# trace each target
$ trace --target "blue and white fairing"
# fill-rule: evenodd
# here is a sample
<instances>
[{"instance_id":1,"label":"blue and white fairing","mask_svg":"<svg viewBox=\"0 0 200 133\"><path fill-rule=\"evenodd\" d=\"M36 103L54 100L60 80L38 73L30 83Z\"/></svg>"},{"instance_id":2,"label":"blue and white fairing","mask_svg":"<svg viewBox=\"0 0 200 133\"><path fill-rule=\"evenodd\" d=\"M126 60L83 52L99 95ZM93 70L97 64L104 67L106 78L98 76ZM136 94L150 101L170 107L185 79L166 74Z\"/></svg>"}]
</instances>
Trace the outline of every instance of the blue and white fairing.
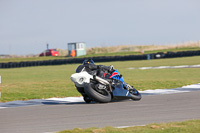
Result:
<instances>
[{"instance_id":1,"label":"blue and white fairing","mask_svg":"<svg viewBox=\"0 0 200 133\"><path fill-rule=\"evenodd\" d=\"M129 92L128 87L127 87L125 82L124 81L123 77L121 76L117 70L115 70L111 75L110 77L109 75L109 79L117 79L115 80L119 83L116 83L112 84L113 88L114 88L112 92L114 97L125 97L123 98L131 97L130 93Z\"/></svg>"},{"instance_id":2,"label":"blue and white fairing","mask_svg":"<svg viewBox=\"0 0 200 133\"><path fill-rule=\"evenodd\" d=\"M113 79L120 80L122 82L124 82L124 80L122 76L121 76L117 70L115 70L111 75L110 77L109 75L109 79Z\"/></svg>"}]
</instances>

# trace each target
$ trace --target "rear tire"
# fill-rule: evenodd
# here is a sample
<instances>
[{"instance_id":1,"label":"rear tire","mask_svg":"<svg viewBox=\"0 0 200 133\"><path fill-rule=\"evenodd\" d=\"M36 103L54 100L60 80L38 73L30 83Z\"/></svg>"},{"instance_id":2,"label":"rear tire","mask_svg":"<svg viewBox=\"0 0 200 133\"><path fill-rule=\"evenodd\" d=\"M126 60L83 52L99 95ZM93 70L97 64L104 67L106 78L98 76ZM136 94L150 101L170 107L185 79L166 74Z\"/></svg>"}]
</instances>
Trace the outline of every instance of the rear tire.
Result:
<instances>
[{"instance_id":1,"label":"rear tire","mask_svg":"<svg viewBox=\"0 0 200 133\"><path fill-rule=\"evenodd\" d=\"M90 97L96 101L102 103L107 103L111 101L111 96L110 92L109 92L105 89L100 90L98 91L97 89L99 88L95 88L95 84L93 83L86 83L84 87L85 93ZM98 92L101 91L103 93Z\"/></svg>"}]
</instances>

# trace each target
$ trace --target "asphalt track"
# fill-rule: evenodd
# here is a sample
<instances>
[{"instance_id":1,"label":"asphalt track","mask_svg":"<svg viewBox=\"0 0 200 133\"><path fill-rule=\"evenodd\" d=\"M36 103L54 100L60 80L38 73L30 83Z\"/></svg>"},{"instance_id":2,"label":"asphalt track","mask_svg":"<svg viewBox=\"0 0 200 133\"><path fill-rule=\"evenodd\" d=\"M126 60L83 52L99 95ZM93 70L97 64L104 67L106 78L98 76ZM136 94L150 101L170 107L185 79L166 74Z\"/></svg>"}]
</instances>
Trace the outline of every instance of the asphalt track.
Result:
<instances>
[{"instance_id":1,"label":"asphalt track","mask_svg":"<svg viewBox=\"0 0 200 133\"><path fill-rule=\"evenodd\" d=\"M200 119L200 91L195 91L189 92L170 94L160 95L147 95L143 96L142 100L138 101L130 101L130 100L118 102L114 102L106 104L86 104L82 102L72 103L47 104L31 106L20 107L0 109L0 133L9 133L13 132L18 133L39 133L52 132L59 131L67 129L79 128L98 127L113 126L115 127L126 126L143 125L151 123L157 123L173 121L179 121L195 119Z\"/></svg>"}]
</instances>

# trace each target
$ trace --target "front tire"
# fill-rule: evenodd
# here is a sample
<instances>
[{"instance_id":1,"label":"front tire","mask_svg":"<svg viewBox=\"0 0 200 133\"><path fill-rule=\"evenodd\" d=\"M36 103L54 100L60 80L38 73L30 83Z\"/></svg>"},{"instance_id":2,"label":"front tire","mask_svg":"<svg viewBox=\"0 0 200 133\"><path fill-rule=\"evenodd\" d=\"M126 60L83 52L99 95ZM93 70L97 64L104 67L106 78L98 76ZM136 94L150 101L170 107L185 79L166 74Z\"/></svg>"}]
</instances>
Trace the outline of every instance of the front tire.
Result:
<instances>
[{"instance_id":1,"label":"front tire","mask_svg":"<svg viewBox=\"0 0 200 133\"><path fill-rule=\"evenodd\" d=\"M105 89L97 90L99 89L94 87L96 87L94 83L86 83L84 87L85 93L90 97L96 101L102 103L107 103L111 101L111 97L112 98L110 93Z\"/></svg>"},{"instance_id":2,"label":"front tire","mask_svg":"<svg viewBox=\"0 0 200 133\"><path fill-rule=\"evenodd\" d=\"M129 92L131 96L131 99L134 100L138 101L139 100L142 98L141 94L134 88L132 89L130 89Z\"/></svg>"}]
</instances>

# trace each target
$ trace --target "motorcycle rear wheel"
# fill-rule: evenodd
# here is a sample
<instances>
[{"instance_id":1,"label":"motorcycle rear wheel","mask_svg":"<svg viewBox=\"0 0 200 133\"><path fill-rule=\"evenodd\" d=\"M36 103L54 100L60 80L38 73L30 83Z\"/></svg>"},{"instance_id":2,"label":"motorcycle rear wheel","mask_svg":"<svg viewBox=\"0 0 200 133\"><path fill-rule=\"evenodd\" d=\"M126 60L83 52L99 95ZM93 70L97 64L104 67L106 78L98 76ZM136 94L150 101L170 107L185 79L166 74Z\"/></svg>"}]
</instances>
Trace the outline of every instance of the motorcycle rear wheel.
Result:
<instances>
[{"instance_id":1,"label":"motorcycle rear wheel","mask_svg":"<svg viewBox=\"0 0 200 133\"><path fill-rule=\"evenodd\" d=\"M85 92L89 97L93 99L97 102L103 103L107 103L110 102L112 97L111 96L110 92L109 92L105 89L100 90L97 88L95 88L95 84L93 83L86 83L84 87Z\"/></svg>"}]
</instances>

